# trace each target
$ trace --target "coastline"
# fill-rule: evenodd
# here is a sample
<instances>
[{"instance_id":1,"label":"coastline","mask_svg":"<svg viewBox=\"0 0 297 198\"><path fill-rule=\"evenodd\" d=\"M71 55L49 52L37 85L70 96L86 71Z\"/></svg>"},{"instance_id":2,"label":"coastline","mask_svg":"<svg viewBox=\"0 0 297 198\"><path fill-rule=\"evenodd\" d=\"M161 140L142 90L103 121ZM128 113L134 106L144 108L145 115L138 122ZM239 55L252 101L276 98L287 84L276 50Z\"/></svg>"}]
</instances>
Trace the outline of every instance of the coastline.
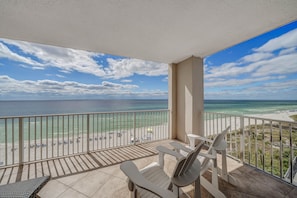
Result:
<instances>
[{"instance_id":1,"label":"coastline","mask_svg":"<svg viewBox=\"0 0 297 198\"><path fill-rule=\"evenodd\" d=\"M274 123L285 122L290 122L296 125L297 121L295 121L289 116L296 115L297 115L297 110L289 110L285 111L277 111L272 113L252 114L237 115L223 114L218 114L218 117L214 116L214 120L210 115L210 119L206 119L204 123L204 130L205 136L208 136L213 135L219 133L229 126L231 131L237 131L241 129L241 127L246 127L252 125L262 125L263 123L267 123L271 121Z\"/></svg>"},{"instance_id":2,"label":"coastline","mask_svg":"<svg viewBox=\"0 0 297 198\"><path fill-rule=\"evenodd\" d=\"M294 120L289 116L296 115L297 115L297 109L294 110L286 111L284 111L271 113L255 114L244 115L244 116L253 117L268 119L275 120L286 121L290 122L294 122Z\"/></svg>"},{"instance_id":3,"label":"coastline","mask_svg":"<svg viewBox=\"0 0 297 198\"><path fill-rule=\"evenodd\" d=\"M137 143L142 143L164 139L168 138L168 125L166 124L160 125L141 127L122 130L113 130L105 132L95 132L88 135L87 133L73 134L53 138L30 140L24 140L23 145L23 158L24 162L27 162L52 158L58 158L67 155L74 155L85 152L91 152L97 150L101 150L131 145ZM18 164L19 156L19 142L10 143L0 142L0 167L4 165L8 165L13 162ZM7 160L8 164L5 164L5 160Z\"/></svg>"}]
</instances>

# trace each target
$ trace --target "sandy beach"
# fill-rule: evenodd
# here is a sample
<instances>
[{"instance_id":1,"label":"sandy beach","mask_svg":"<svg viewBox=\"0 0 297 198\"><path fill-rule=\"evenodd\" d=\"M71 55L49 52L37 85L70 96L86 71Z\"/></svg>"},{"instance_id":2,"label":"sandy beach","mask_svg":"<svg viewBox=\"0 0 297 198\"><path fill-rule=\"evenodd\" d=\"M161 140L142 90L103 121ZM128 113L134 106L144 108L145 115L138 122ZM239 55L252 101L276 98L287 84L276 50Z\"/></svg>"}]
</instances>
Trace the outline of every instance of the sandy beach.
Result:
<instances>
[{"instance_id":1,"label":"sandy beach","mask_svg":"<svg viewBox=\"0 0 297 198\"><path fill-rule=\"evenodd\" d=\"M269 123L270 121L275 122L282 122L280 121L289 122L294 122L294 120L289 116L295 115L297 114L297 110L293 110L289 111L286 111L273 113L261 114L250 114L244 115L242 120L242 116L231 116L227 114L217 114L217 116L212 116L212 113L209 114L204 123L204 130L205 136L207 136L219 133L229 126L230 126L231 130L232 131L236 130L240 130L241 127L247 127L247 126L256 124L260 125L264 123ZM296 124L297 126L297 122L295 122ZM216 115L216 113L213 114Z\"/></svg>"},{"instance_id":2,"label":"sandy beach","mask_svg":"<svg viewBox=\"0 0 297 198\"><path fill-rule=\"evenodd\" d=\"M30 143L27 139L23 143L24 148L23 151L23 160L24 162L40 160L51 158L60 157L66 155L71 155L86 152L88 151L88 147L90 152L100 149L105 149L130 145L136 143L152 141L168 138L168 124L160 125L146 127L142 127L134 129L130 129L96 133L90 133L89 136L85 133L81 133L78 135L71 134L52 139L51 138L45 139L30 140ZM19 159L19 145L17 141L13 144L8 142L6 147L4 143L0 143L0 166L5 164L5 160L7 155L7 164L18 163Z\"/></svg>"},{"instance_id":3,"label":"sandy beach","mask_svg":"<svg viewBox=\"0 0 297 198\"><path fill-rule=\"evenodd\" d=\"M24 141L24 161L43 159L78 153L86 152L88 146L90 151L100 149L104 149L132 144L135 142L143 142L168 138L168 124L161 125L146 127L142 127L138 128L134 131L133 129L114 131L110 131L105 133L91 133L88 137L86 133L80 133L79 135L73 134L62 136L52 139L51 138L27 142L27 140ZM205 136L216 134L220 132L230 125L231 131L238 130L243 126L245 127L249 125L268 123L271 120L278 122L279 121L284 121L295 122L290 116L297 114L297 111L285 111L275 113L246 115L243 120L240 116L228 116L205 120L204 127ZM15 144L8 143L6 148L4 142L0 144L0 166L4 165L5 151L7 149L8 165L11 161L18 162L19 146L17 141ZM261 119L268 119L264 121Z\"/></svg>"},{"instance_id":4,"label":"sandy beach","mask_svg":"<svg viewBox=\"0 0 297 198\"><path fill-rule=\"evenodd\" d=\"M274 113L262 114L260 114L246 115L250 117L255 117L268 119L277 120L293 122L295 121L289 116L296 115L297 115L297 110L294 110L290 111L286 111Z\"/></svg>"}]
</instances>

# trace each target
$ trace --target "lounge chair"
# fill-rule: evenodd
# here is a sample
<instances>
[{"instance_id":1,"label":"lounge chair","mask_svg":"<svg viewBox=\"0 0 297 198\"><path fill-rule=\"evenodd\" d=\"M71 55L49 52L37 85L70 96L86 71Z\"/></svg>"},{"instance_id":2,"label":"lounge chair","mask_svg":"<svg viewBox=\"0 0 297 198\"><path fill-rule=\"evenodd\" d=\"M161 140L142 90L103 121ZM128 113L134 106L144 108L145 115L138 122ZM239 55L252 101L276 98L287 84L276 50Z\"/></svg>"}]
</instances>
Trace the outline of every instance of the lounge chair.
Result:
<instances>
[{"instance_id":1,"label":"lounge chair","mask_svg":"<svg viewBox=\"0 0 297 198\"><path fill-rule=\"evenodd\" d=\"M24 181L22 181L10 184L2 185L0 187L0 198L32 198L39 197L37 194L45 184L49 181L50 177L48 176L43 176L45 177L41 177Z\"/></svg>"},{"instance_id":2,"label":"lounge chair","mask_svg":"<svg viewBox=\"0 0 297 198\"><path fill-rule=\"evenodd\" d=\"M154 162L142 169L138 170L134 163L130 161L123 162L120 166L121 170L127 175L129 179L128 185L130 192L132 190L131 197L135 198L140 197L161 197L168 198L179 197L181 193L179 189L181 187L187 186L193 183L195 184L195 191L194 198L200 198L200 163L197 159L198 154L203 146L203 142L193 150L189 152L187 156L183 156L183 155L177 152L162 146L159 146L156 148L159 152L159 162ZM172 176L168 176L164 171L164 154L168 154L176 157L177 161L174 171Z\"/></svg>"},{"instance_id":3,"label":"lounge chair","mask_svg":"<svg viewBox=\"0 0 297 198\"><path fill-rule=\"evenodd\" d=\"M190 146L186 147L181 144L174 142L170 143L174 148L182 154L185 155L195 149L195 141L196 139L207 142L211 143L210 147L206 153L199 153L198 158L201 164L201 185L216 198L225 198L225 195L219 190L218 181L218 175L221 175L223 179L230 183L235 184L235 179L228 174L227 171L226 156L226 152L227 144L224 138L226 134L229 130L230 126L220 133L212 140L199 136L193 134L189 134L188 137L190 142ZM217 167L217 153L218 151L222 153L222 170ZM211 169L212 177L211 183L202 176L208 169Z\"/></svg>"}]
</instances>

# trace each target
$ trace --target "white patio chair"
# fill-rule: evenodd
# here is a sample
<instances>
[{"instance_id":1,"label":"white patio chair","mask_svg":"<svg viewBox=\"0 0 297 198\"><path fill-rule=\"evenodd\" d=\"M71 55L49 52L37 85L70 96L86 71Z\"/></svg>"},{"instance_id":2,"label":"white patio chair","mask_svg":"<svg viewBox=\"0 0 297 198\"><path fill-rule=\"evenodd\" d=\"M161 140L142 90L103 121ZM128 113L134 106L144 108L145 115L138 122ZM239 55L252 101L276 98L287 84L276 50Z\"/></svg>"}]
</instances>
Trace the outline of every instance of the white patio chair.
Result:
<instances>
[{"instance_id":1,"label":"white patio chair","mask_svg":"<svg viewBox=\"0 0 297 198\"><path fill-rule=\"evenodd\" d=\"M220 133L212 140L196 135L192 134L188 134L188 136L190 143L189 147L184 146L176 142L170 143L174 148L182 154L185 155L195 149L195 140L197 139L201 141L210 142L211 144L207 152L205 153L199 153L198 159L200 160L201 166L201 185L216 198L225 198L225 195L219 190L218 181L218 175L221 175L223 179L230 183L235 184L235 179L229 175L227 171L226 154L227 143L224 138L226 134L229 130L230 126ZM217 163L217 153L219 150L222 154L222 170L218 168ZM211 183L202 176L208 169L211 169L212 177Z\"/></svg>"},{"instance_id":2,"label":"white patio chair","mask_svg":"<svg viewBox=\"0 0 297 198\"><path fill-rule=\"evenodd\" d=\"M139 171L132 161L128 161L124 162L120 165L120 169L124 172L129 179L128 185L130 192L132 190L131 197L136 198L140 197L143 198L162 197L167 198L179 197L181 193L179 189L181 187L187 186L194 183L195 187L194 198L200 198L200 163L197 157L204 143L205 142L201 142L195 149L190 151L187 156L185 156L177 152L162 146L159 146L156 148L159 152L159 162L154 162ZM164 154L168 154L176 157L177 161L172 177L167 175L164 170Z\"/></svg>"},{"instance_id":3,"label":"white patio chair","mask_svg":"<svg viewBox=\"0 0 297 198\"><path fill-rule=\"evenodd\" d=\"M50 176L45 176L41 177L28 180L16 182L16 183L9 184L3 185L0 186L0 198L32 198L39 197L37 194L50 179Z\"/></svg>"}]
</instances>

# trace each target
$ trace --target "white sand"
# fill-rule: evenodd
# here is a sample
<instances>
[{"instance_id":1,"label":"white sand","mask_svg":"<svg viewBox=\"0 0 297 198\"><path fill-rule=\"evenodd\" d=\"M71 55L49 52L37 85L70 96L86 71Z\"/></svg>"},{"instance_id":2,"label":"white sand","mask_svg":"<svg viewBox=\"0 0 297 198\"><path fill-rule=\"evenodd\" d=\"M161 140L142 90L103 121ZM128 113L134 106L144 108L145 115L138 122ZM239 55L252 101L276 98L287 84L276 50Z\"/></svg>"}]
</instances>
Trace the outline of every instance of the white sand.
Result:
<instances>
[{"instance_id":1,"label":"white sand","mask_svg":"<svg viewBox=\"0 0 297 198\"><path fill-rule=\"evenodd\" d=\"M252 114L244 115L244 119L241 120L241 116L221 116L223 117L218 116L218 118L214 120L206 120L204 123L204 128L205 136L211 135L219 133L229 126L231 127L231 131L235 130L239 130L242 126L241 125L244 127L251 125L258 124L260 125L264 122L260 119L267 119L263 121L265 122L269 122L270 120L275 121L279 121L294 122L294 120L289 116L293 115L297 115L297 110L293 110L295 111L286 111L273 113L263 114ZM295 122L296 124L297 126L297 122Z\"/></svg>"},{"instance_id":2,"label":"white sand","mask_svg":"<svg viewBox=\"0 0 297 198\"><path fill-rule=\"evenodd\" d=\"M31 140L30 144L26 139L23 144L24 146L24 150L23 158L25 162L44 159L65 156L63 155L75 154L83 152L87 152L87 146L89 143L89 151L94 151L100 149L104 149L122 146L126 145L130 145L134 143L133 141L140 142L145 142L168 138L168 124L160 125L146 127L142 127L134 129L130 129L98 133L91 133L88 140L87 134L83 133L79 134L79 136L70 134L69 139L67 135L63 136L65 137L60 136L59 139L55 138L53 139L49 138L48 140L44 139L41 140L39 139L35 141ZM7 155L7 163L10 164L14 161L16 164L19 160L19 145L16 141L13 146L12 143L8 143L6 148L5 143L0 143L0 168L4 163ZM7 148L7 153L5 152Z\"/></svg>"},{"instance_id":3,"label":"white sand","mask_svg":"<svg viewBox=\"0 0 297 198\"><path fill-rule=\"evenodd\" d=\"M295 115L297 114L297 110L292 110L294 111L286 111L274 113L263 114L259 114L247 115L245 116L253 117L269 119L276 120L286 121L293 122L291 121L295 122L294 121L290 116Z\"/></svg>"},{"instance_id":4,"label":"white sand","mask_svg":"<svg viewBox=\"0 0 297 198\"><path fill-rule=\"evenodd\" d=\"M76 142L78 137L76 135L69 138L73 141L70 145L68 138L69 137L65 137L67 143L65 144L59 145L58 142L62 141L62 136L58 141L55 137L54 140L49 138L45 147L31 148L27 148L30 146L26 140L23 145L27 147L24 150L24 160L27 161L29 154L32 161L32 156L37 156L37 159L44 158L48 152L49 157L63 156L63 154L74 153L78 153L86 150L87 142L88 142L86 134L80 134L80 143ZM132 143L131 141L134 137L134 130L132 129L121 131L121 137L117 136L120 131L113 131L106 133L90 134L89 140L90 146L90 150L102 149L119 146L128 145ZM241 124L240 116L235 117L228 117L216 120L208 120L204 123L205 125L205 136L215 134L224 130L227 126L231 126L231 130L236 130L240 128ZM143 142L147 141L160 139L167 138L167 133L163 133L168 130L166 123L165 125L137 128L135 131L135 136L137 139L137 141ZM297 114L297 110L292 111L287 111L274 113L264 114L260 114L246 115L244 116L255 118L260 118L279 121L288 121L290 122L295 121L289 116ZM5 144L1 142L0 147L0 162L3 162L5 158ZM10 163L13 158L11 148L12 150L12 145L8 143L7 147L8 151L7 155L8 159ZM15 151L14 155L15 161L18 161L18 143L13 147L15 147ZM255 124L255 119L251 119L248 124L248 119L244 119L244 126L251 124ZM42 145L39 143L46 143L46 140L37 140L37 144ZM261 120L257 120L257 124L261 124L263 122ZM154 132L152 134L148 133L148 130L152 130ZM52 141L56 143L55 145L52 145ZM51 156L51 153L54 153L54 156ZM31 141L31 145L35 142ZM106 139L104 139L101 137L106 137ZM145 139L149 136L149 139ZM103 139L99 139L100 137Z\"/></svg>"}]
</instances>

